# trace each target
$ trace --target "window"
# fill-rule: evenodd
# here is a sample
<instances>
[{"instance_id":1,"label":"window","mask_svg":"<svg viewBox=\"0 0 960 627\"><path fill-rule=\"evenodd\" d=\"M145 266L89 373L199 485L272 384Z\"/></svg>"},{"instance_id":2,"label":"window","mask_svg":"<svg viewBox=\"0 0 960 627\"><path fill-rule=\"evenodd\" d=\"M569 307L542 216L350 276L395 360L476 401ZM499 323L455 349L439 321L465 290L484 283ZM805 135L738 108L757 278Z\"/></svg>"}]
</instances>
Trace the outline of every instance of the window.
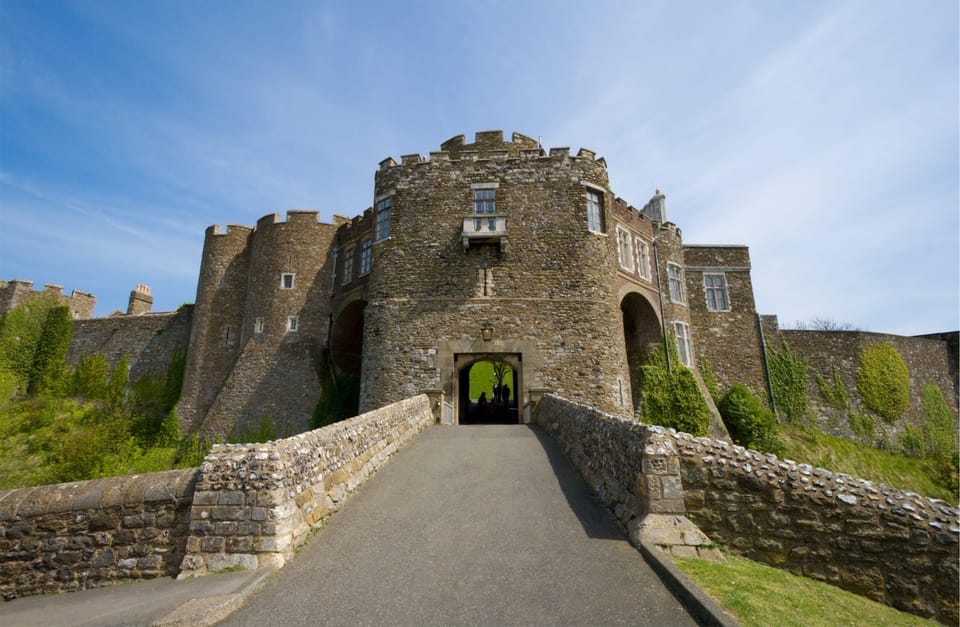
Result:
<instances>
[{"instance_id":1,"label":"window","mask_svg":"<svg viewBox=\"0 0 960 627\"><path fill-rule=\"evenodd\" d=\"M376 202L375 240L380 241L390 237L390 228L392 205L392 196L389 196Z\"/></svg>"},{"instance_id":2,"label":"window","mask_svg":"<svg viewBox=\"0 0 960 627\"><path fill-rule=\"evenodd\" d=\"M259 317L255 319L254 328L254 333L259 334L263 333L264 329L264 318Z\"/></svg>"},{"instance_id":3,"label":"window","mask_svg":"<svg viewBox=\"0 0 960 627\"><path fill-rule=\"evenodd\" d=\"M367 239L362 242L361 249L361 267L360 274L363 275L369 273L371 267L372 255L372 239Z\"/></svg>"},{"instance_id":4,"label":"window","mask_svg":"<svg viewBox=\"0 0 960 627\"><path fill-rule=\"evenodd\" d=\"M647 280L651 280L651 273L649 249L648 244L639 238L636 239L637 252L638 270L641 277Z\"/></svg>"},{"instance_id":5,"label":"window","mask_svg":"<svg viewBox=\"0 0 960 627\"><path fill-rule=\"evenodd\" d=\"M683 277L682 269L679 265L672 263L668 263L667 266L669 285L669 291L671 303L684 304Z\"/></svg>"},{"instance_id":6,"label":"window","mask_svg":"<svg viewBox=\"0 0 960 627\"><path fill-rule=\"evenodd\" d=\"M592 190L587 190L586 194L587 204L587 213L588 229L593 232L598 233L604 233L602 206L601 196L599 192Z\"/></svg>"},{"instance_id":7,"label":"window","mask_svg":"<svg viewBox=\"0 0 960 627\"><path fill-rule=\"evenodd\" d=\"M725 274L704 274L704 283L706 298L706 303L708 311L727 311L730 309Z\"/></svg>"},{"instance_id":8,"label":"window","mask_svg":"<svg viewBox=\"0 0 960 627\"><path fill-rule=\"evenodd\" d=\"M495 201L496 189L474 189L475 211L476 214L495 214Z\"/></svg>"},{"instance_id":9,"label":"window","mask_svg":"<svg viewBox=\"0 0 960 627\"><path fill-rule=\"evenodd\" d=\"M634 261L631 234L618 226L617 229L617 235L619 259L620 266L631 273L634 268Z\"/></svg>"},{"instance_id":10,"label":"window","mask_svg":"<svg viewBox=\"0 0 960 627\"><path fill-rule=\"evenodd\" d=\"M676 343L681 363L690 368L692 364L691 354L689 332L689 328L687 324L680 322L674 322L674 331L676 339Z\"/></svg>"},{"instance_id":11,"label":"window","mask_svg":"<svg viewBox=\"0 0 960 627\"><path fill-rule=\"evenodd\" d=\"M289 316L287 319L287 324L286 328L287 332L296 332L298 329L298 316Z\"/></svg>"},{"instance_id":12,"label":"window","mask_svg":"<svg viewBox=\"0 0 960 627\"><path fill-rule=\"evenodd\" d=\"M343 272L341 280L342 284L347 284L352 280L353 270L354 249L351 248L345 251L343 259Z\"/></svg>"},{"instance_id":13,"label":"window","mask_svg":"<svg viewBox=\"0 0 960 627\"><path fill-rule=\"evenodd\" d=\"M294 287L295 273L281 273L281 289L291 289Z\"/></svg>"},{"instance_id":14,"label":"window","mask_svg":"<svg viewBox=\"0 0 960 627\"><path fill-rule=\"evenodd\" d=\"M229 346L231 342L232 327L230 325L226 325L223 330L223 346Z\"/></svg>"}]
</instances>

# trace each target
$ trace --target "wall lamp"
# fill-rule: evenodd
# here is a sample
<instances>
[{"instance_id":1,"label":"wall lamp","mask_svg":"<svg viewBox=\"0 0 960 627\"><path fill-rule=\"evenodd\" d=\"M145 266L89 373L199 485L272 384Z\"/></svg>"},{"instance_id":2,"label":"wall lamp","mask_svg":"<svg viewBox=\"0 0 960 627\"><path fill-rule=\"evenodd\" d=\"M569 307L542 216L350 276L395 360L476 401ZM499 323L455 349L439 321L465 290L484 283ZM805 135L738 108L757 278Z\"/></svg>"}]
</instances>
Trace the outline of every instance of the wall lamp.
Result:
<instances>
[{"instance_id":1,"label":"wall lamp","mask_svg":"<svg viewBox=\"0 0 960 627\"><path fill-rule=\"evenodd\" d=\"M481 334L483 341L489 341L492 339L493 331L493 326L488 322L484 322L481 328Z\"/></svg>"}]
</instances>

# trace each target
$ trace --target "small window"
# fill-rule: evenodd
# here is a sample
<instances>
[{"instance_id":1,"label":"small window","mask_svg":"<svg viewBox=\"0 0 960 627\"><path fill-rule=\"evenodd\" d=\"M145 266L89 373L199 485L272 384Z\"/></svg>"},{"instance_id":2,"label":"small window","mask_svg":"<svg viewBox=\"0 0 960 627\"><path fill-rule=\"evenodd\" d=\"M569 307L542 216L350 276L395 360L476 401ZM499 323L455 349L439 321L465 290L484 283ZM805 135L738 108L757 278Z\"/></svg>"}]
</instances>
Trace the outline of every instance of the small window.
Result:
<instances>
[{"instance_id":1,"label":"small window","mask_svg":"<svg viewBox=\"0 0 960 627\"><path fill-rule=\"evenodd\" d=\"M372 256L372 239L367 239L362 242L361 249L361 265L360 274L363 275L368 274L371 268Z\"/></svg>"},{"instance_id":2,"label":"small window","mask_svg":"<svg viewBox=\"0 0 960 627\"><path fill-rule=\"evenodd\" d=\"M587 213L588 230L597 233L605 233L603 221L602 200L600 193L596 191L588 189L586 193Z\"/></svg>"},{"instance_id":3,"label":"small window","mask_svg":"<svg viewBox=\"0 0 960 627\"><path fill-rule=\"evenodd\" d=\"M674 322L674 331L676 338L676 343L681 363L690 368L692 364L689 332L689 328L687 324L680 322Z\"/></svg>"},{"instance_id":4,"label":"small window","mask_svg":"<svg viewBox=\"0 0 960 627\"><path fill-rule=\"evenodd\" d=\"M685 304L683 285L683 274L682 269L679 265L672 263L668 263L667 266L669 285L669 292L671 302L679 304Z\"/></svg>"},{"instance_id":5,"label":"small window","mask_svg":"<svg viewBox=\"0 0 960 627\"><path fill-rule=\"evenodd\" d=\"M630 233L618 226L617 229L617 234L619 261L621 267L630 272L634 271L634 260L632 244L632 239Z\"/></svg>"},{"instance_id":6,"label":"small window","mask_svg":"<svg viewBox=\"0 0 960 627\"><path fill-rule=\"evenodd\" d=\"M343 259L343 270L341 282L345 284L349 283L353 277L353 267L354 249L351 248L345 251Z\"/></svg>"},{"instance_id":7,"label":"small window","mask_svg":"<svg viewBox=\"0 0 960 627\"><path fill-rule=\"evenodd\" d=\"M636 239L637 253L638 271L641 277L646 280L651 280L651 273L649 249L648 244L639 238Z\"/></svg>"},{"instance_id":8,"label":"small window","mask_svg":"<svg viewBox=\"0 0 960 627\"><path fill-rule=\"evenodd\" d=\"M298 316L289 316L287 319L287 324L286 328L287 332L294 332L298 331Z\"/></svg>"},{"instance_id":9,"label":"small window","mask_svg":"<svg viewBox=\"0 0 960 627\"><path fill-rule=\"evenodd\" d=\"M375 239L375 241L380 241L390 237L390 229L392 206L392 196L381 199L376 204Z\"/></svg>"},{"instance_id":10,"label":"small window","mask_svg":"<svg viewBox=\"0 0 960 627\"><path fill-rule=\"evenodd\" d=\"M259 317L255 319L254 326L254 333L259 334L263 333L264 329L264 318Z\"/></svg>"},{"instance_id":11,"label":"small window","mask_svg":"<svg viewBox=\"0 0 960 627\"><path fill-rule=\"evenodd\" d=\"M730 307L725 274L704 274L704 283L707 309L710 311L729 311Z\"/></svg>"},{"instance_id":12,"label":"small window","mask_svg":"<svg viewBox=\"0 0 960 627\"><path fill-rule=\"evenodd\" d=\"M295 273L281 273L281 289L293 289L295 280Z\"/></svg>"},{"instance_id":13,"label":"small window","mask_svg":"<svg viewBox=\"0 0 960 627\"><path fill-rule=\"evenodd\" d=\"M496 189L474 189L475 211L476 214L495 214L495 203Z\"/></svg>"}]
</instances>

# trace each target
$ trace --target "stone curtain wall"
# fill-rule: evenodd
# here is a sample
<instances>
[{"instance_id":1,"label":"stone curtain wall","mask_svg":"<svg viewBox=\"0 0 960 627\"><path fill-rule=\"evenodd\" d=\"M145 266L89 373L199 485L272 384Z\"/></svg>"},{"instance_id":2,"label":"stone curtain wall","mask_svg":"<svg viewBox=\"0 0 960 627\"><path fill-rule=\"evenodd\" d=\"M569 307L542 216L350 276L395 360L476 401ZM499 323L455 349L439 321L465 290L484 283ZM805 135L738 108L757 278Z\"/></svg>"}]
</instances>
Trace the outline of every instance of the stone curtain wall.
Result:
<instances>
[{"instance_id":1,"label":"stone curtain wall","mask_svg":"<svg viewBox=\"0 0 960 627\"><path fill-rule=\"evenodd\" d=\"M346 499L397 450L435 422L427 396L418 396L328 427L266 444L217 445L199 468L4 491L0 491L0 592L5 600L28 595L76 590L126 581L164 576L201 574L232 566L256 568L271 564L281 566L306 536L306 532L342 506Z\"/></svg>"},{"instance_id":2,"label":"stone curtain wall","mask_svg":"<svg viewBox=\"0 0 960 627\"><path fill-rule=\"evenodd\" d=\"M282 566L305 539L309 530L322 524L324 518L341 507L346 499L395 452L435 421L427 396L420 395L340 423L282 440L259 444L216 445L203 463L190 515L190 532L180 577L238 566L253 569L271 565Z\"/></svg>"},{"instance_id":3,"label":"stone curtain wall","mask_svg":"<svg viewBox=\"0 0 960 627\"><path fill-rule=\"evenodd\" d=\"M4 491L0 493L0 592L5 600L27 595L76 590L126 581L176 575L183 557L197 468Z\"/></svg>"},{"instance_id":4,"label":"stone curtain wall","mask_svg":"<svg viewBox=\"0 0 960 627\"><path fill-rule=\"evenodd\" d=\"M175 312L151 313L135 316L121 316L83 320L76 320L66 358L68 364L75 365L83 355L104 354L112 368L126 353L129 359L129 381L135 381L144 374L153 373L165 374L175 351L186 351L190 332L192 306L185 306Z\"/></svg>"},{"instance_id":5,"label":"stone curtain wall","mask_svg":"<svg viewBox=\"0 0 960 627\"><path fill-rule=\"evenodd\" d=\"M720 441L673 433L680 455L687 515L711 538L752 559L830 583L903 610L951 624L958 622L958 541L960 526L957 509L945 502L889 488L849 476L765 455Z\"/></svg>"},{"instance_id":6,"label":"stone curtain wall","mask_svg":"<svg viewBox=\"0 0 960 627\"><path fill-rule=\"evenodd\" d=\"M723 442L644 425L548 395L535 410L536 419L559 443L600 498L627 529L634 541L642 515L662 511L676 517L683 514L714 540L747 557L800 574L822 580L904 610L954 625L958 620L958 539L960 535L960 513L949 503L895 490L851 477L785 461ZM678 477L670 470L679 467Z\"/></svg>"},{"instance_id":7,"label":"stone curtain wall","mask_svg":"<svg viewBox=\"0 0 960 627\"><path fill-rule=\"evenodd\" d=\"M768 347L776 352L782 350L781 341L785 341L794 353L808 360L808 398L816 405L817 427L825 432L841 437L856 439L846 419L846 414L828 407L821 393L814 374L819 372L829 383L832 379L832 370L836 367L843 383L852 400L860 401L857 386L857 373L860 367L859 355L865 345L884 341L894 346L907 366L910 376L910 402L901 419L894 426L877 417L876 424L885 428L894 440L904 424L920 427L925 421L921 400L923 386L932 382L939 386L947 402L956 409L958 390L957 372L951 361L950 345L947 340L924 337L912 337L856 331L816 331L779 329L776 316L764 316L764 330Z\"/></svg>"}]
</instances>

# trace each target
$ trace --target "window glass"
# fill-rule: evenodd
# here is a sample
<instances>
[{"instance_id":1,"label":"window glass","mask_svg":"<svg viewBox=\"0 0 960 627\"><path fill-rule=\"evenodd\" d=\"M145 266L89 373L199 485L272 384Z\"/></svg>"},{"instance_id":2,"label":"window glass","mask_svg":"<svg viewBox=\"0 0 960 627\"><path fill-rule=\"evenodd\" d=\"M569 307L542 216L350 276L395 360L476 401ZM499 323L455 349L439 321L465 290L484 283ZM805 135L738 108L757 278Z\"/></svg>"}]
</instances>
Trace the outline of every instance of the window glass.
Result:
<instances>
[{"instance_id":1,"label":"window glass","mask_svg":"<svg viewBox=\"0 0 960 627\"><path fill-rule=\"evenodd\" d=\"M672 303L684 304L683 277L681 266L671 263L667 263L670 299Z\"/></svg>"},{"instance_id":2,"label":"window glass","mask_svg":"<svg viewBox=\"0 0 960 627\"><path fill-rule=\"evenodd\" d=\"M629 232L617 227L618 246L619 260L621 267L631 272L633 271L634 263L632 244L632 239Z\"/></svg>"},{"instance_id":3,"label":"window glass","mask_svg":"<svg viewBox=\"0 0 960 627\"><path fill-rule=\"evenodd\" d=\"M676 338L676 343L681 363L690 368L692 363L689 336L689 327L684 323L674 322L674 330Z\"/></svg>"},{"instance_id":4,"label":"window glass","mask_svg":"<svg viewBox=\"0 0 960 627\"><path fill-rule=\"evenodd\" d=\"M651 275L649 249L647 243L638 238L636 241L637 246L638 266L638 270L642 278L649 280L651 279Z\"/></svg>"},{"instance_id":5,"label":"window glass","mask_svg":"<svg viewBox=\"0 0 960 627\"><path fill-rule=\"evenodd\" d=\"M295 276L294 273L282 273L281 278L281 289L292 289L294 286L294 280Z\"/></svg>"},{"instance_id":6,"label":"window glass","mask_svg":"<svg viewBox=\"0 0 960 627\"><path fill-rule=\"evenodd\" d=\"M727 292L727 287L724 274L704 274L704 281L707 309L711 311L722 311L729 310L729 300Z\"/></svg>"},{"instance_id":7,"label":"window glass","mask_svg":"<svg viewBox=\"0 0 960 627\"><path fill-rule=\"evenodd\" d=\"M372 239L367 239L363 241L361 251L361 275L366 274L370 271L372 258Z\"/></svg>"},{"instance_id":8,"label":"window glass","mask_svg":"<svg viewBox=\"0 0 960 627\"><path fill-rule=\"evenodd\" d=\"M386 239L390 236L390 227L392 207L392 197L387 197L377 202L376 207L375 240L380 241Z\"/></svg>"},{"instance_id":9,"label":"window glass","mask_svg":"<svg viewBox=\"0 0 960 627\"><path fill-rule=\"evenodd\" d=\"M344 252L343 265L342 284L347 284L353 279L353 265L354 249L350 249Z\"/></svg>"},{"instance_id":10,"label":"window glass","mask_svg":"<svg viewBox=\"0 0 960 627\"><path fill-rule=\"evenodd\" d=\"M495 213L495 201L496 189L479 189L474 190L475 204L475 212L478 214L491 214Z\"/></svg>"},{"instance_id":11,"label":"window glass","mask_svg":"<svg viewBox=\"0 0 960 627\"><path fill-rule=\"evenodd\" d=\"M604 232L601 200L599 192L591 190L586 191L588 228L592 232L602 233Z\"/></svg>"}]
</instances>

